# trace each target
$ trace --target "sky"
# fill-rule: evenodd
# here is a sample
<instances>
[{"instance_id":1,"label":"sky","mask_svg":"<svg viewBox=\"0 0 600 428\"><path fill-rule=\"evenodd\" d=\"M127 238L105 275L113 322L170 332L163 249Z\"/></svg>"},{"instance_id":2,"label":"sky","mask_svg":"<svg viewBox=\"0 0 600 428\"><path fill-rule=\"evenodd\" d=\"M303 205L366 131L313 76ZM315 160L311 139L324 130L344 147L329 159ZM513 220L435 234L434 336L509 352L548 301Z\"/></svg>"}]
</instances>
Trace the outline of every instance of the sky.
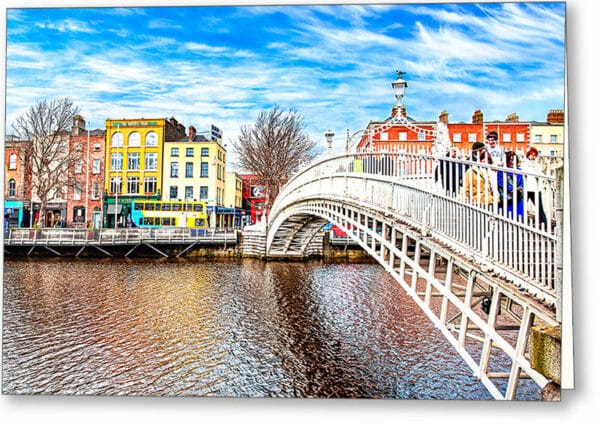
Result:
<instances>
[{"instance_id":1,"label":"sky","mask_svg":"<svg viewBox=\"0 0 600 428\"><path fill-rule=\"evenodd\" d=\"M391 85L398 69L404 71L408 86L404 100L408 115L418 121L436 121L440 112L447 109L451 122L470 122L474 110L481 109L486 120L502 120L515 111L523 121L544 121L549 110L565 108L565 2L470 3L450 3L344 4L236 6L220 5L178 6L160 7L167 2L144 2L154 7L142 7L139 2L128 2L129 7L82 7L99 2L76 2L77 8L64 3L16 1L6 9L6 133L10 133L13 120L42 99L70 98L92 128L104 128L105 119L175 117L179 122L203 132L213 124L222 129L225 144L237 138L241 126L253 124L259 112L276 106L294 110L303 118L306 133L325 150L325 131L334 131L334 151L344 149L347 130L352 133L366 127L370 120L382 121L389 117L395 100ZM236 155L230 150L229 157L235 169Z\"/></svg>"}]
</instances>

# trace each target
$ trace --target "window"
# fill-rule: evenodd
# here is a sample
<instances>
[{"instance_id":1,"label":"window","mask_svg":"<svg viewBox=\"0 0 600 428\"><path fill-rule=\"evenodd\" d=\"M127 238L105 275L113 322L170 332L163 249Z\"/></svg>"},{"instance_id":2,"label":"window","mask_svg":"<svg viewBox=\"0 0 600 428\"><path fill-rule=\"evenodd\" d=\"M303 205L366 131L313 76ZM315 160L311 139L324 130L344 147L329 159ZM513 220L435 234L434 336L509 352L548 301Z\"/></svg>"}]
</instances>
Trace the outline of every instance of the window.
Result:
<instances>
[{"instance_id":1,"label":"window","mask_svg":"<svg viewBox=\"0 0 600 428\"><path fill-rule=\"evenodd\" d=\"M453 140L451 140L455 143L459 143L462 142L462 133L453 133Z\"/></svg>"},{"instance_id":2,"label":"window","mask_svg":"<svg viewBox=\"0 0 600 428\"><path fill-rule=\"evenodd\" d=\"M101 164L101 160L99 159L94 159L93 162L92 169L92 173L95 174L100 174Z\"/></svg>"},{"instance_id":3,"label":"window","mask_svg":"<svg viewBox=\"0 0 600 428\"><path fill-rule=\"evenodd\" d=\"M114 171L121 171L123 166L123 154L121 153L112 153L111 156L111 170Z\"/></svg>"},{"instance_id":4,"label":"window","mask_svg":"<svg viewBox=\"0 0 600 428\"><path fill-rule=\"evenodd\" d=\"M157 147L158 145L158 136L156 132L152 131L146 134L145 146L150 147Z\"/></svg>"},{"instance_id":5,"label":"window","mask_svg":"<svg viewBox=\"0 0 600 428\"><path fill-rule=\"evenodd\" d=\"M399 132L399 137L397 138L401 141L406 141L408 140L408 136L407 132Z\"/></svg>"},{"instance_id":6,"label":"window","mask_svg":"<svg viewBox=\"0 0 600 428\"><path fill-rule=\"evenodd\" d=\"M156 177L145 177L144 184L144 189L145 193L156 194L157 185L157 181Z\"/></svg>"},{"instance_id":7,"label":"window","mask_svg":"<svg viewBox=\"0 0 600 428\"><path fill-rule=\"evenodd\" d=\"M74 186L73 187L73 200L77 200L77 201L81 200L81 189L76 185Z\"/></svg>"},{"instance_id":8,"label":"window","mask_svg":"<svg viewBox=\"0 0 600 428\"><path fill-rule=\"evenodd\" d=\"M420 131L419 133L418 131L418 138L417 136L418 141L425 141L425 132Z\"/></svg>"},{"instance_id":9,"label":"window","mask_svg":"<svg viewBox=\"0 0 600 428\"><path fill-rule=\"evenodd\" d=\"M76 223L83 223L85 219L85 207L81 206L77 206L73 208L73 222Z\"/></svg>"},{"instance_id":10,"label":"window","mask_svg":"<svg viewBox=\"0 0 600 428\"><path fill-rule=\"evenodd\" d=\"M76 160L75 163L74 168L74 172L80 174L78 173L82 173L82 169L83 163L81 160Z\"/></svg>"},{"instance_id":11,"label":"window","mask_svg":"<svg viewBox=\"0 0 600 428\"><path fill-rule=\"evenodd\" d=\"M207 156L209 156L209 149L205 147L203 148L201 148L201 155L202 157Z\"/></svg>"},{"instance_id":12,"label":"window","mask_svg":"<svg viewBox=\"0 0 600 428\"><path fill-rule=\"evenodd\" d=\"M171 166L170 170L171 172L170 177L175 178L179 177L178 176L178 162L171 162Z\"/></svg>"},{"instance_id":13,"label":"window","mask_svg":"<svg viewBox=\"0 0 600 428\"><path fill-rule=\"evenodd\" d=\"M10 197L15 197L16 195L16 182L14 179L10 179L8 183L9 190L8 195Z\"/></svg>"},{"instance_id":14,"label":"window","mask_svg":"<svg viewBox=\"0 0 600 428\"><path fill-rule=\"evenodd\" d=\"M101 144L99 142L95 142L93 147L94 151L100 151L101 147Z\"/></svg>"},{"instance_id":15,"label":"window","mask_svg":"<svg viewBox=\"0 0 600 428\"><path fill-rule=\"evenodd\" d=\"M127 193L130 194L138 194L139 192L139 177L128 177L127 180Z\"/></svg>"},{"instance_id":16,"label":"window","mask_svg":"<svg viewBox=\"0 0 600 428\"><path fill-rule=\"evenodd\" d=\"M201 162L201 166L200 177L208 177L208 166L209 166L208 162Z\"/></svg>"},{"instance_id":17,"label":"window","mask_svg":"<svg viewBox=\"0 0 600 428\"><path fill-rule=\"evenodd\" d=\"M517 133L516 136L516 141L517 143L521 143L525 142L525 134L523 133Z\"/></svg>"},{"instance_id":18,"label":"window","mask_svg":"<svg viewBox=\"0 0 600 428\"><path fill-rule=\"evenodd\" d=\"M502 133L502 142L505 143L510 143L511 141L511 134L509 133Z\"/></svg>"},{"instance_id":19,"label":"window","mask_svg":"<svg viewBox=\"0 0 600 428\"><path fill-rule=\"evenodd\" d=\"M171 156L174 157L178 157L179 155L179 148L175 147L173 148L171 148Z\"/></svg>"},{"instance_id":20,"label":"window","mask_svg":"<svg viewBox=\"0 0 600 428\"><path fill-rule=\"evenodd\" d=\"M536 134L534 138L535 143L542 143L542 135L540 134Z\"/></svg>"},{"instance_id":21,"label":"window","mask_svg":"<svg viewBox=\"0 0 600 428\"><path fill-rule=\"evenodd\" d=\"M157 169L157 153L146 153L145 156L145 170L148 171L156 171Z\"/></svg>"},{"instance_id":22,"label":"window","mask_svg":"<svg viewBox=\"0 0 600 428\"><path fill-rule=\"evenodd\" d=\"M15 170L17 167L17 155L13 153L9 157L9 169L11 170Z\"/></svg>"},{"instance_id":23,"label":"window","mask_svg":"<svg viewBox=\"0 0 600 428\"><path fill-rule=\"evenodd\" d=\"M477 134L475 133L469 133L468 136L468 142L472 143L477 141Z\"/></svg>"},{"instance_id":24,"label":"window","mask_svg":"<svg viewBox=\"0 0 600 428\"><path fill-rule=\"evenodd\" d=\"M380 135L380 141L389 141L388 132L381 132Z\"/></svg>"},{"instance_id":25,"label":"window","mask_svg":"<svg viewBox=\"0 0 600 428\"><path fill-rule=\"evenodd\" d=\"M169 193L170 199L177 199L178 189L178 187L176 186L170 186L170 191ZM164 207L163 205L163 209L165 209Z\"/></svg>"},{"instance_id":26,"label":"window","mask_svg":"<svg viewBox=\"0 0 600 428\"><path fill-rule=\"evenodd\" d=\"M123 138L124 140L123 134L122 134L119 132L115 132L112 136L112 140L111 146L114 147L123 147Z\"/></svg>"},{"instance_id":27,"label":"window","mask_svg":"<svg viewBox=\"0 0 600 428\"><path fill-rule=\"evenodd\" d=\"M188 178L193 178L193 162L186 162L185 169L185 177Z\"/></svg>"},{"instance_id":28,"label":"window","mask_svg":"<svg viewBox=\"0 0 600 428\"><path fill-rule=\"evenodd\" d=\"M83 143L79 142L75 144L75 150L78 151L82 151L82 144Z\"/></svg>"},{"instance_id":29,"label":"window","mask_svg":"<svg viewBox=\"0 0 600 428\"><path fill-rule=\"evenodd\" d=\"M555 134L551 135L550 136L550 142L553 143L557 143L557 135L553 135Z\"/></svg>"},{"instance_id":30,"label":"window","mask_svg":"<svg viewBox=\"0 0 600 428\"><path fill-rule=\"evenodd\" d=\"M128 153L128 170L131 171L139 171L140 169L140 153L138 152Z\"/></svg>"},{"instance_id":31,"label":"window","mask_svg":"<svg viewBox=\"0 0 600 428\"><path fill-rule=\"evenodd\" d=\"M199 197L201 200L205 200L208 199L208 186L200 186L200 192Z\"/></svg>"},{"instance_id":32,"label":"window","mask_svg":"<svg viewBox=\"0 0 600 428\"><path fill-rule=\"evenodd\" d=\"M95 182L92 183L91 199L94 200L98 200L100 197L100 187L99 183Z\"/></svg>"},{"instance_id":33,"label":"window","mask_svg":"<svg viewBox=\"0 0 600 428\"><path fill-rule=\"evenodd\" d=\"M110 189L111 193L121 193L121 178L119 177L111 177L110 182Z\"/></svg>"},{"instance_id":34,"label":"window","mask_svg":"<svg viewBox=\"0 0 600 428\"><path fill-rule=\"evenodd\" d=\"M129 136L128 146L131 147L140 147L141 145L141 137L139 133L134 131L135 132L130 133Z\"/></svg>"},{"instance_id":35,"label":"window","mask_svg":"<svg viewBox=\"0 0 600 428\"><path fill-rule=\"evenodd\" d=\"M185 189L185 198L186 200L193 199L193 186L186 186Z\"/></svg>"},{"instance_id":36,"label":"window","mask_svg":"<svg viewBox=\"0 0 600 428\"><path fill-rule=\"evenodd\" d=\"M186 157L193 157L194 155L194 148L186 148Z\"/></svg>"}]
</instances>

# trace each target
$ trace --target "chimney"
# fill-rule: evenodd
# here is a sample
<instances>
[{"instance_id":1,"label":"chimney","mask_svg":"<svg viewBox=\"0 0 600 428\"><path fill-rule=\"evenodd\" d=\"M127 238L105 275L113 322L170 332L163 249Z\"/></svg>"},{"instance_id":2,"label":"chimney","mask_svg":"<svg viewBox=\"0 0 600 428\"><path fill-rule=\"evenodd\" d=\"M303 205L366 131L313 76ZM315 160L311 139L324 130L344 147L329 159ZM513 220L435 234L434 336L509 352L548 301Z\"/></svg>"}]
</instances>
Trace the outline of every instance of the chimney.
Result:
<instances>
[{"instance_id":1,"label":"chimney","mask_svg":"<svg viewBox=\"0 0 600 428\"><path fill-rule=\"evenodd\" d=\"M506 118L506 122L511 123L518 123L519 121L519 117L517 113L510 113Z\"/></svg>"},{"instance_id":2,"label":"chimney","mask_svg":"<svg viewBox=\"0 0 600 428\"><path fill-rule=\"evenodd\" d=\"M555 124L563 124L564 122L564 110L554 109L550 110L547 116L547 122Z\"/></svg>"},{"instance_id":3,"label":"chimney","mask_svg":"<svg viewBox=\"0 0 600 428\"><path fill-rule=\"evenodd\" d=\"M447 125L448 125L448 119L449 113L446 111L448 110L445 110L441 112L439 116L439 122L441 122Z\"/></svg>"},{"instance_id":4,"label":"chimney","mask_svg":"<svg viewBox=\"0 0 600 428\"><path fill-rule=\"evenodd\" d=\"M472 119L472 123L475 124L483 124L483 112L479 109L473 113Z\"/></svg>"},{"instance_id":5,"label":"chimney","mask_svg":"<svg viewBox=\"0 0 600 428\"><path fill-rule=\"evenodd\" d=\"M189 127L189 131L188 135L189 141L193 141L196 135L196 129L195 127L190 125Z\"/></svg>"}]
</instances>

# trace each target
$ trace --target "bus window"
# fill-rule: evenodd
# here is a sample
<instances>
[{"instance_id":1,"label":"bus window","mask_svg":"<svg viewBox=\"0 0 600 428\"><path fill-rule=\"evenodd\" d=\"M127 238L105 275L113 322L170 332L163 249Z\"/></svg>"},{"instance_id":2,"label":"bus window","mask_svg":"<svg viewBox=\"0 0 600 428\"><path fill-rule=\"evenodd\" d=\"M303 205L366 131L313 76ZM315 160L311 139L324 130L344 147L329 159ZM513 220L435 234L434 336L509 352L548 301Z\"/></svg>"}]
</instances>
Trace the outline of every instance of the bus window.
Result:
<instances>
[{"instance_id":1,"label":"bus window","mask_svg":"<svg viewBox=\"0 0 600 428\"><path fill-rule=\"evenodd\" d=\"M162 211L171 211L171 204L169 203L163 203L162 206Z\"/></svg>"},{"instance_id":2,"label":"bus window","mask_svg":"<svg viewBox=\"0 0 600 428\"><path fill-rule=\"evenodd\" d=\"M186 204L185 205L185 211L192 211L193 209L193 204L189 203L188 203Z\"/></svg>"},{"instance_id":3,"label":"bus window","mask_svg":"<svg viewBox=\"0 0 600 428\"><path fill-rule=\"evenodd\" d=\"M203 210L203 205L201 204L194 204L194 211L197 212L202 212Z\"/></svg>"},{"instance_id":4,"label":"bus window","mask_svg":"<svg viewBox=\"0 0 600 428\"><path fill-rule=\"evenodd\" d=\"M143 224L146 225L152 225L154 224L153 219L153 218L144 217L143 220Z\"/></svg>"},{"instance_id":5,"label":"bus window","mask_svg":"<svg viewBox=\"0 0 600 428\"><path fill-rule=\"evenodd\" d=\"M149 211L153 211L155 209L154 204L155 203L145 203L144 208L145 210Z\"/></svg>"},{"instance_id":6,"label":"bus window","mask_svg":"<svg viewBox=\"0 0 600 428\"><path fill-rule=\"evenodd\" d=\"M195 219L195 225L196 227L200 227L204 226L204 220L202 219Z\"/></svg>"},{"instance_id":7,"label":"bus window","mask_svg":"<svg viewBox=\"0 0 600 428\"><path fill-rule=\"evenodd\" d=\"M172 207L172 211L181 211L182 208L182 204L173 204Z\"/></svg>"},{"instance_id":8,"label":"bus window","mask_svg":"<svg viewBox=\"0 0 600 428\"><path fill-rule=\"evenodd\" d=\"M134 209L139 211L143 209L143 204L139 202L135 202L134 207Z\"/></svg>"},{"instance_id":9,"label":"bus window","mask_svg":"<svg viewBox=\"0 0 600 428\"><path fill-rule=\"evenodd\" d=\"M162 218L162 224L163 226L167 226L171 225L171 219L169 218Z\"/></svg>"}]
</instances>

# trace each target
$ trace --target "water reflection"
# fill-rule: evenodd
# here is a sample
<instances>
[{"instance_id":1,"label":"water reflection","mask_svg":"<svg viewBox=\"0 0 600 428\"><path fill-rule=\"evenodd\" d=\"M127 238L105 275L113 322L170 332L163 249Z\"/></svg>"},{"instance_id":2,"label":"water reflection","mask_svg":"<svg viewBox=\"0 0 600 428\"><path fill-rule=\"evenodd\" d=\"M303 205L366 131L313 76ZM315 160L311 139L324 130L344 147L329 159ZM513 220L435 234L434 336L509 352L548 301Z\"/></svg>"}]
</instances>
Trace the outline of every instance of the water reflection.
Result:
<instances>
[{"instance_id":1,"label":"water reflection","mask_svg":"<svg viewBox=\"0 0 600 428\"><path fill-rule=\"evenodd\" d=\"M267 397L365 397L463 399L487 399L491 398L453 349L386 272L377 265L330 265L319 263L266 263L249 259L237 262L175 261L72 261L56 260L29 262L8 260L4 264L3 392L14 394L70 394ZM533 390L528 399L538 399Z\"/></svg>"}]
</instances>

